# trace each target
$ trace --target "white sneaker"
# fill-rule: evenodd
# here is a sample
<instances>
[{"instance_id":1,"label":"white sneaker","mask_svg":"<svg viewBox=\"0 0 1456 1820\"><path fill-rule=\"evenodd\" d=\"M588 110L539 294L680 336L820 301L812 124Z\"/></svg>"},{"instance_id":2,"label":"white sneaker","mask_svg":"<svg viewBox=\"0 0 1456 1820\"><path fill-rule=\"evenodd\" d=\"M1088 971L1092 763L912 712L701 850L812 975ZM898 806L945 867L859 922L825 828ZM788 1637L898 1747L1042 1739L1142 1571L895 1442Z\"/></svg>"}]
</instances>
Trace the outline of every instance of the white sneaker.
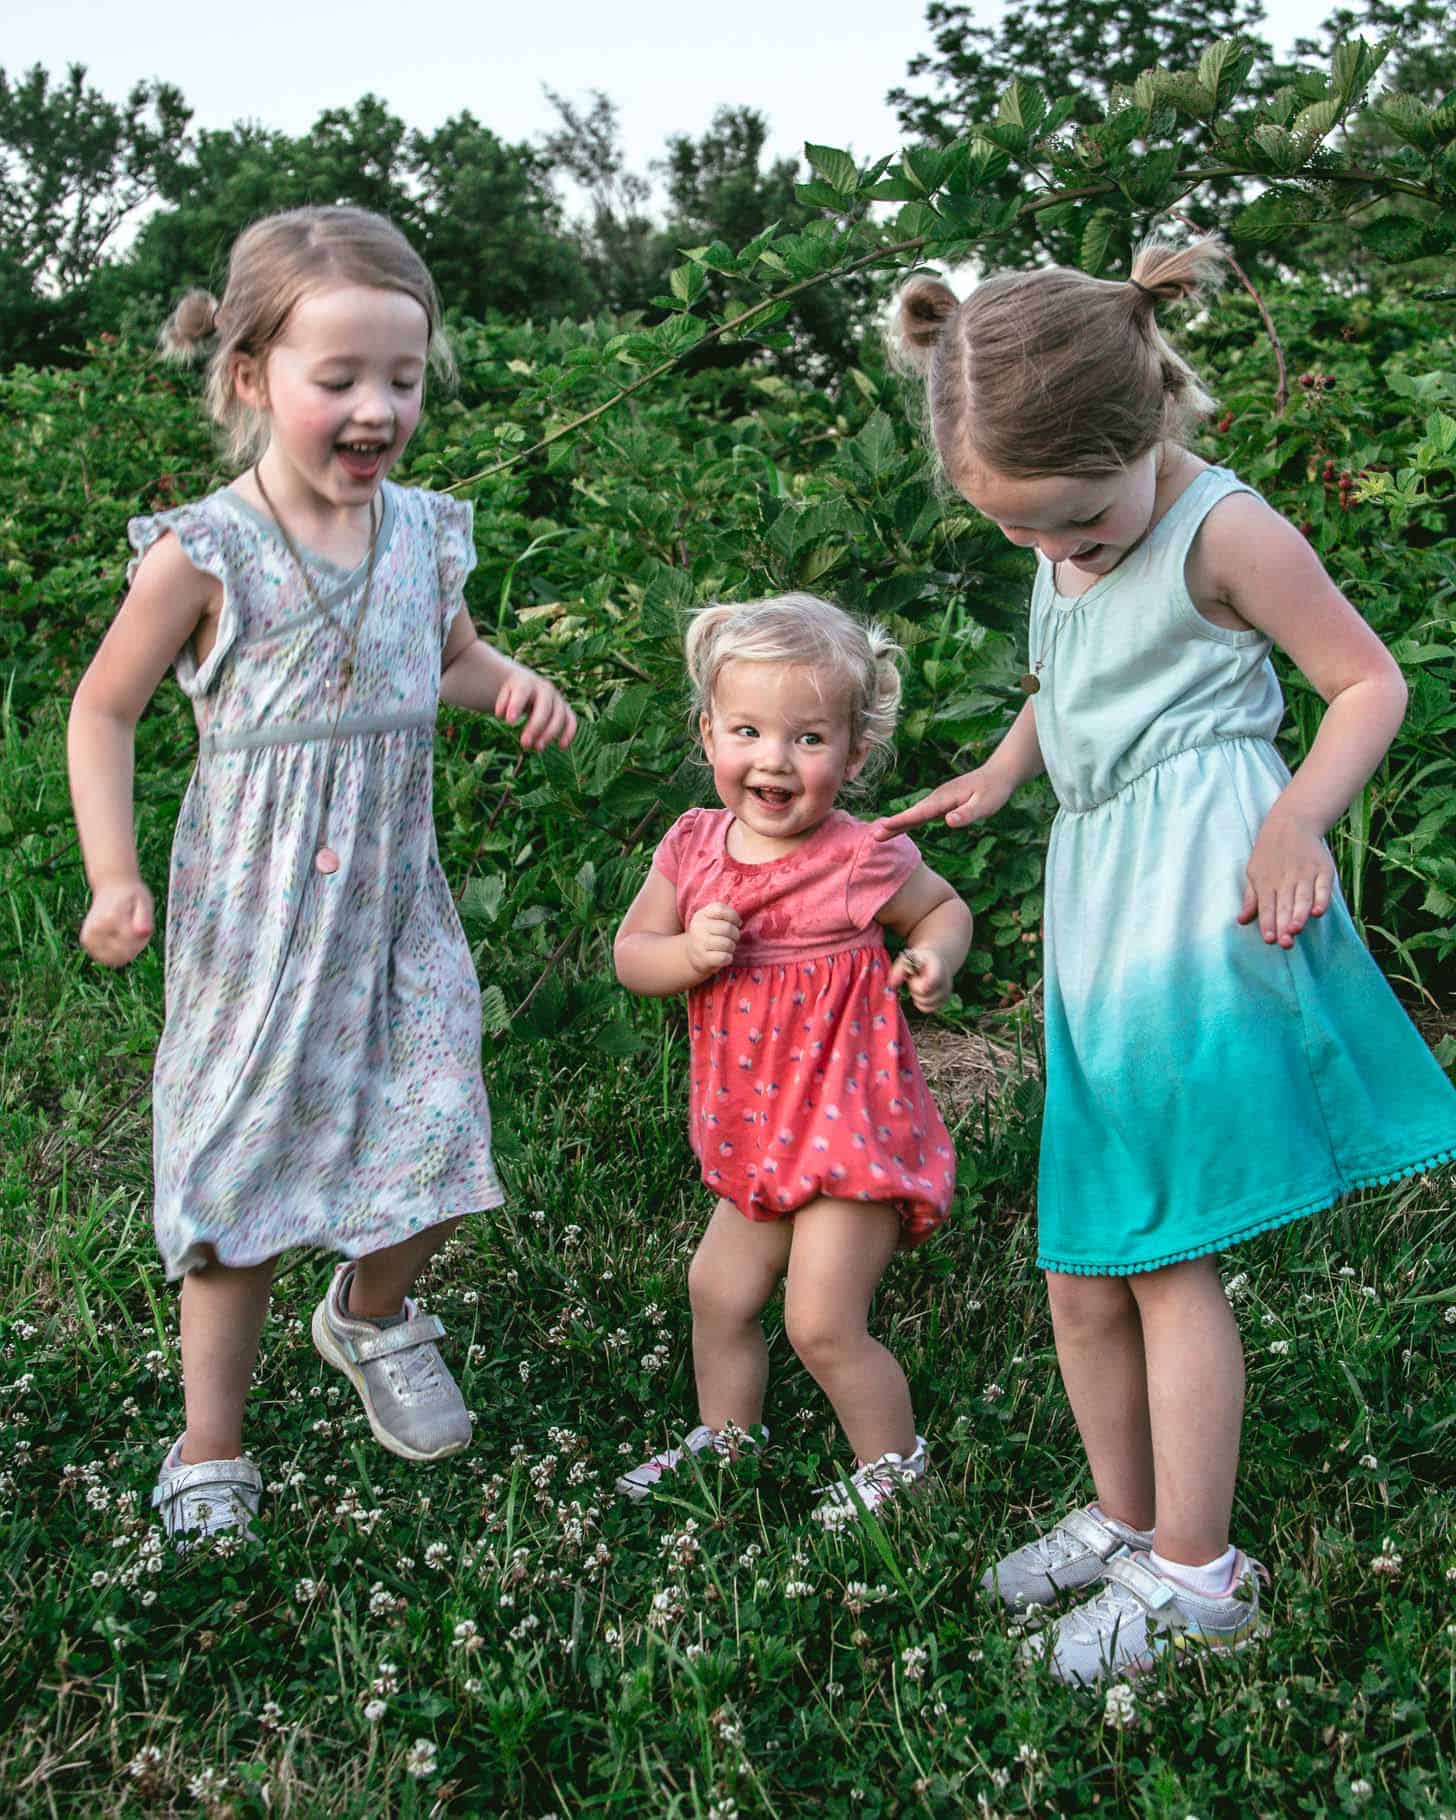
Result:
<instances>
[{"instance_id":1,"label":"white sneaker","mask_svg":"<svg viewBox=\"0 0 1456 1820\"><path fill-rule=\"evenodd\" d=\"M768 1430L761 1425L753 1431L741 1430L732 1425L722 1431L700 1424L683 1437L680 1445L663 1450L621 1476L615 1482L616 1492L637 1502L651 1495L663 1478L671 1475L692 1457L709 1450L733 1459L742 1448L757 1448L768 1441Z\"/></svg>"},{"instance_id":2,"label":"white sneaker","mask_svg":"<svg viewBox=\"0 0 1456 1820\"><path fill-rule=\"evenodd\" d=\"M180 1460L180 1439L169 1451L161 1465L151 1501L167 1535L179 1551L185 1552L191 1540L207 1539L228 1531L238 1531L243 1538L253 1538L252 1520L258 1513L263 1482L256 1466L247 1457L190 1463Z\"/></svg>"},{"instance_id":3,"label":"white sneaker","mask_svg":"<svg viewBox=\"0 0 1456 1820\"><path fill-rule=\"evenodd\" d=\"M917 1491L927 1470L927 1442L917 1434L914 1451L908 1457L889 1450L875 1460L857 1467L847 1481L827 1488L820 1494L822 1500L812 1511L812 1518L831 1530L843 1527L864 1512L872 1513L891 1498Z\"/></svg>"},{"instance_id":4,"label":"white sneaker","mask_svg":"<svg viewBox=\"0 0 1456 1820\"><path fill-rule=\"evenodd\" d=\"M1024 1616L1038 1607L1054 1605L1063 1593L1079 1591L1102 1578L1108 1562L1121 1553L1151 1547L1152 1532L1141 1532L1088 1506L1071 1512L1043 1534L1004 1557L982 1575L981 1585L986 1592L998 1595L1012 1615Z\"/></svg>"},{"instance_id":5,"label":"white sneaker","mask_svg":"<svg viewBox=\"0 0 1456 1820\"><path fill-rule=\"evenodd\" d=\"M1145 1553L1117 1555L1104 1567L1102 1590L1021 1644L1023 1662L1046 1661L1057 1680L1087 1686L1109 1676L1134 1675L1151 1668L1165 1651L1198 1648L1234 1653L1247 1647L1261 1634L1259 1582L1270 1579L1262 1565L1241 1553L1236 1554L1229 1591L1215 1598L1198 1594L1153 1566Z\"/></svg>"}]
</instances>

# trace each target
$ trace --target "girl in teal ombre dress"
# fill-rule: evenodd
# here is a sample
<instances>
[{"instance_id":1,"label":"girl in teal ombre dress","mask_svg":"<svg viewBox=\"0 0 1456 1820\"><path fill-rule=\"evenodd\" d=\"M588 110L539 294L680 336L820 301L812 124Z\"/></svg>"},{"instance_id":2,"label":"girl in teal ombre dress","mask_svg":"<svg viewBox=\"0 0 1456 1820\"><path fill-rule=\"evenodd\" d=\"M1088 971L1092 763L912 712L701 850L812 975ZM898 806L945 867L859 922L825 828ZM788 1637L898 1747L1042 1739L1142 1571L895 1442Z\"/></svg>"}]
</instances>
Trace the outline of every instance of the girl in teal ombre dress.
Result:
<instances>
[{"instance_id":1,"label":"girl in teal ombre dress","mask_svg":"<svg viewBox=\"0 0 1456 1820\"><path fill-rule=\"evenodd\" d=\"M899 300L901 342L927 373L933 438L950 482L1014 543L1037 550L1025 706L991 759L883 824L886 835L940 815L959 828L995 813L1021 782L1045 769L1058 799L1046 875L1046 1099L1038 1209L1039 1267L1046 1269L1059 1361L1098 1497L988 1571L986 1589L1025 1613L1088 1587L1093 1595L1030 1637L1026 1652L1078 1683L1144 1667L1168 1646L1240 1647L1256 1635L1262 1568L1228 1543L1245 1382L1238 1333L1214 1264L1218 1250L1321 1209L1351 1190L1399 1179L1456 1157L1456 1094L1377 970L1346 911L1324 836L1381 761L1403 717L1407 690L1394 660L1332 582L1304 538L1235 476L1192 455L1179 436L1210 402L1157 327L1157 306L1191 296L1220 272L1222 248L1145 243L1125 283L1058 268L989 279L963 303L935 280L915 279ZM1269 656L1279 644L1329 704L1316 740L1292 779L1274 744L1284 706Z\"/></svg>"}]
</instances>

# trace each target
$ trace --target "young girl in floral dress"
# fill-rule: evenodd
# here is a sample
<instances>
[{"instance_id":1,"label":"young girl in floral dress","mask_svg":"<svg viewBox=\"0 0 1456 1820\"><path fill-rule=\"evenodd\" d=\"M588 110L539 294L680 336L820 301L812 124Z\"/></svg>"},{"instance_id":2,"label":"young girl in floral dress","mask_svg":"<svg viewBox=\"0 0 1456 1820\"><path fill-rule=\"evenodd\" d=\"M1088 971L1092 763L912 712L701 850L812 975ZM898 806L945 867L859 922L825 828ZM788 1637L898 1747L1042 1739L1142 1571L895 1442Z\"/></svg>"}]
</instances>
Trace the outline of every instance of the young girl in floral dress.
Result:
<instances>
[{"instance_id":1,"label":"young girl in floral dress","mask_svg":"<svg viewBox=\"0 0 1456 1820\"><path fill-rule=\"evenodd\" d=\"M70 723L71 786L92 898L80 940L101 964L126 965L151 937L153 902L140 875L131 823L134 724L170 665L194 706L201 752L181 808L173 847L166 936L166 1016L154 1077L155 1228L168 1276L179 1276L186 1429L164 1458L153 1500L170 1535L248 1527L259 1506L260 1474L242 1450L242 1417L276 1260L291 1245L318 1245L343 1256L312 1323L318 1350L357 1388L376 1439L402 1457L433 1461L468 1443L469 1415L436 1344L444 1329L408 1298L415 1277L463 1216L500 1203L481 1068L480 992L436 849L432 815L433 730L439 701L524 720L523 745L568 744L575 720L553 686L479 640L461 598L474 557L469 506L387 481L419 419L427 366L448 363L434 287L419 258L389 221L354 208L306 208L256 222L235 243L223 302L192 292L171 323L171 346L186 355L214 334L208 401L246 472L201 500L129 525L136 558L127 597L75 696Z\"/></svg>"},{"instance_id":2,"label":"young girl in floral dress","mask_svg":"<svg viewBox=\"0 0 1456 1820\"><path fill-rule=\"evenodd\" d=\"M879 629L809 595L706 608L694 616L685 647L702 740L721 808L688 810L667 834L616 938L616 971L628 989L657 997L686 991L691 1041L690 1139L716 1206L689 1271L699 1423L681 1442L622 1476L618 1490L642 1498L692 1455L759 1428L767 1377L767 1348L758 1316L782 1278L789 1343L829 1397L857 1458L849 1483L827 1490L815 1514L830 1524L877 1505L924 1474L927 1456L901 1366L866 1329L872 1295L897 1248L925 1240L946 1218L955 1176L951 1141L926 1088L896 991L904 984L922 1011L942 1005L970 944L971 914L904 836L887 844L836 803L843 789L888 748L900 695L895 649ZM907 944L892 963L885 946L885 928Z\"/></svg>"}]
</instances>

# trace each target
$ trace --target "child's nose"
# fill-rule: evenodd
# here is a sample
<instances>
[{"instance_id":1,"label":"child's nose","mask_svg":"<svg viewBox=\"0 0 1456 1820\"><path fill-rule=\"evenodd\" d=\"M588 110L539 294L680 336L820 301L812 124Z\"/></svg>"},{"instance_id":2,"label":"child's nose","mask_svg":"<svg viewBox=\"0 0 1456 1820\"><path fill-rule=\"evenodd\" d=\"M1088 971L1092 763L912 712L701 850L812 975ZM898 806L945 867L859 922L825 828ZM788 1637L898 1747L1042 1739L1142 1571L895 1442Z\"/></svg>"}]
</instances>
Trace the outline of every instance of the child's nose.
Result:
<instances>
[{"instance_id":1,"label":"child's nose","mask_svg":"<svg viewBox=\"0 0 1456 1820\"><path fill-rule=\"evenodd\" d=\"M1076 551L1085 547L1088 541L1085 537L1074 535L1055 536L1048 534L1038 535L1034 540L1041 554L1050 562L1059 562L1067 559Z\"/></svg>"}]
</instances>

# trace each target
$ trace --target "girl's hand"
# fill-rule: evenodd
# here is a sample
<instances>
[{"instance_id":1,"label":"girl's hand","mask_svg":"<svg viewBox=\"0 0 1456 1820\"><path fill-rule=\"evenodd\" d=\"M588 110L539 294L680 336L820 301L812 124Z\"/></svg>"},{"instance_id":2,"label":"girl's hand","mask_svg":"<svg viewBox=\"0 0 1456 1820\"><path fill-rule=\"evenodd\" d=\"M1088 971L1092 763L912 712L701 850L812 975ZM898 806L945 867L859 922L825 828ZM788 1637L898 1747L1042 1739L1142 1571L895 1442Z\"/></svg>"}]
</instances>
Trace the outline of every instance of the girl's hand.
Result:
<instances>
[{"instance_id":1,"label":"girl's hand","mask_svg":"<svg viewBox=\"0 0 1456 1820\"><path fill-rule=\"evenodd\" d=\"M557 689L543 677L523 665L513 663L494 704L494 714L512 726L524 715L526 723L521 736L521 745L528 750L542 750L553 742L566 749L571 743L577 728L576 716Z\"/></svg>"},{"instance_id":2,"label":"girl's hand","mask_svg":"<svg viewBox=\"0 0 1456 1820\"><path fill-rule=\"evenodd\" d=\"M1245 926L1257 918L1264 941L1288 950L1311 916L1321 917L1331 902L1335 873L1332 859L1318 828L1276 808L1266 817L1246 870L1246 890L1237 922Z\"/></svg>"},{"instance_id":3,"label":"girl's hand","mask_svg":"<svg viewBox=\"0 0 1456 1820\"><path fill-rule=\"evenodd\" d=\"M938 1009L950 997L951 975L941 955L931 947L905 947L896 958L889 977L889 986L893 991L908 981L911 1000L919 1011L928 1012Z\"/></svg>"},{"instance_id":4,"label":"girl's hand","mask_svg":"<svg viewBox=\"0 0 1456 1820\"><path fill-rule=\"evenodd\" d=\"M108 967L119 968L127 964L146 946L154 927L153 899L146 887L139 879L129 883L100 886L96 891L80 932L80 944L94 960Z\"/></svg>"},{"instance_id":5,"label":"girl's hand","mask_svg":"<svg viewBox=\"0 0 1456 1820\"><path fill-rule=\"evenodd\" d=\"M691 918L686 932L689 964L705 977L732 962L741 934L741 918L735 909L725 903L715 902L703 907Z\"/></svg>"},{"instance_id":6,"label":"girl's hand","mask_svg":"<svg viewBox=\"0 0 1456 1820\"><path fill-rule=\"evenodd\" d=\"M993 815L1006 803L1016 787L1015 780L989 764L962 775L938 787L916 804L882 821L877 827L876 839L885 840L904 830L943 816L948 827L963 827Z\"/></svg>"}]
</instances>

